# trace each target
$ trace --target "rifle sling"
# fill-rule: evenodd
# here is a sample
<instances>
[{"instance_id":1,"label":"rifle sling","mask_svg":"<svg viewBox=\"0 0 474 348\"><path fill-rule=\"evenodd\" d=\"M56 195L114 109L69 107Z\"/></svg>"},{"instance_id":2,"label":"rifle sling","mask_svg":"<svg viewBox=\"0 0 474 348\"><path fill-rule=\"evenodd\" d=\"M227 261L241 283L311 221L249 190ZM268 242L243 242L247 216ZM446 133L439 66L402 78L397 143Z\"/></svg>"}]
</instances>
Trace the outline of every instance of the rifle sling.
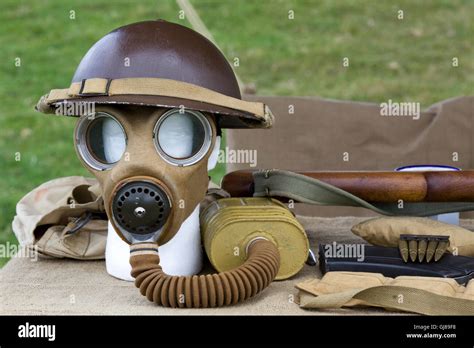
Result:
<instances>
[{"instance_id":1,"label":"rifle sling","mask_svg":"<svg viewBox=\"0 0 474 348\"><path fill-rule=\"evenodd\" d=\"M405 202L383 203L371 203L360 198L344 190L316 179L289 171L281 170L265 170L253 172L254 184L254 197L261 197L267 196L274 197L285 197L299 202L317 205L350 206L367 208L383 215L424 216L429 216L447 213L474 210L474 202Z\"/></svg>"}]
</instances>

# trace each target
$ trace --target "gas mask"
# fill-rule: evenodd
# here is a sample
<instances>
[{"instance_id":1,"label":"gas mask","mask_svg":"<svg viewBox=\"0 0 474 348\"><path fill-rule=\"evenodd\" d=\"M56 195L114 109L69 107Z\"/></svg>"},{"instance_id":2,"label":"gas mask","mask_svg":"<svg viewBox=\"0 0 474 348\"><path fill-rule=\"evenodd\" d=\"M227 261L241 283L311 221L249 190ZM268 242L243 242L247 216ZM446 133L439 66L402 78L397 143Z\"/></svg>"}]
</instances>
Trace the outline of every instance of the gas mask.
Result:
<instances>
[{"instance_id":1,"label":"gas mask","mask_svg":"<svg viewBox=\"0 0 474 348\"><path fill-rule=\"evenodd\" d=\"M152 108L132 106L122 107L101 106L91 117L83 116L78 120L75 131L75 143L77 152L84 165L100 182L106 211L113 228L109 235L117 235L130 246L130 272L143 295L161 305L175 307L212 307L233 304L253 296L268 286L273 279L286 279L302 268L302 260L295 262L294 253L285 250L302 249L299 255L304 257L307 244L304 232L287 209L269 200L237 199L209 205L201 214L206 252L211 262L221 273L210 275L171 275L162 265L166 259L159 247L171 242L186 220L198 208L208 189L208 160L218 141L216 126L212 115L197 111L174 108ZM189 255L188 250L174 251L168 257L181 264ZM229 256L228 251L236 247L244 251L242 257ZM195 231L184 231L188 238L200 233L198 222ZM129 255L122 255L119 268L126 269L123 265ZM116 257L118 248L113 250ZM231 221L238 222L234 227Z\"/></svg>"},{"instance_id":2,"label":"gas mask","mask_svg":"<svg viewBox=\"0 0 474 348\"><path fill-rule=\"evenodd\" d=\"M74 111L65 115L78 117L74 140L77 153L83 164L99 181L110 225L106 250L106 264L108 273L122 279L135 279L135 284L148 299L162 305L176 307L214 307L238 302L253 296L269 285L273 279L291 276L303 266L278 249L289 244L294 251L296 239L304 254L307 244L302 227L294 223L292 214L273 201L229 201L227 206L209 204L206 232L202 233L211 262L220 273L196 276L199 271L202 252L199 209L209 185L208 172L216 162L220 141L218 130L226 128L270 128L274 118L268 106L260 102L242 100L239 87L231 66L214 44L189 28L161 20L135 23L121 27L107 34L94 44L84 56L67 88L53 89L38 100L36 111L59 114L62 105L87 103L96 106L92 115L81 115ZM239 217L250 229L226 224L237 220L229 215ZM237 243L241 251L239 259L232 255ZM213 213L218 211L223 223L211 223L219 221ZM265 214L256 220L253 213L261 211ZM280 267L280 258L287 264L295 267ZM292 235L300 236L295 239L287 239ZM285 232L289 227L294 233ZM270 226L274 231L266 233ZM219 226L230 227L223 230Z\"/></svg>"},{"instance_id":3,"label":"gas mask","mask_svg":"<svg viewBox=\"0 0 474 348\"><path fill-rule=\"evenodd\" d=\"M93 116L82 116L77 123L75 131L75 143L77 152L83 164L98 180L101 185L105 208L110 221L118 235L129 244L140 242L156 242L160 245L167 243L177 232L182 224L204 198L208 187L208 159L216 143L217 133L213 116L197 111L176 108L118 107L101 106Z\"/></svg>"}]
</instances>

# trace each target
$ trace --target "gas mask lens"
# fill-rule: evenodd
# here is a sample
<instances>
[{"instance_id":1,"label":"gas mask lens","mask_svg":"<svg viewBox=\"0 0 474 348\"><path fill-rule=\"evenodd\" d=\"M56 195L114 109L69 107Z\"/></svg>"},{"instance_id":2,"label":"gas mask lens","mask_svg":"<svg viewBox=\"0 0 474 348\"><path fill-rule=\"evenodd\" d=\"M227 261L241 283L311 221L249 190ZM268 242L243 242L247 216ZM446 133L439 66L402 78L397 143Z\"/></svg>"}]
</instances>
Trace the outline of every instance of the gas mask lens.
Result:
<instances>
[{"instance_id":1,"label":"gas mask lens","mask_svg":"<svg viewBox=\"0 0 474 348\"><path fill-rule=\"evenodd\" d=\"M174 109L167 112L160 117L155 127L154 134L156 148L162 157L168 162L172 164L182 166L194 164L200 160L209 150L211 143L211 135L212 131L211 126L207 118L199 112L185 110Z\"/></svg>"},{"instance_id":2,"label":"gas mask lens","mask_svg":"<svg viewBox=\"0 0 474 348\"><path fill-rule=\"evenodd\" d=\"M88 165L97 170L104 170L109 168L121 158L126 148L126 135L122 126L115 118L108 114L104 113L98 113L92 118L83 118L78 126L76 134L76 141L79 152Z\"/></svg>"}]
</instances>

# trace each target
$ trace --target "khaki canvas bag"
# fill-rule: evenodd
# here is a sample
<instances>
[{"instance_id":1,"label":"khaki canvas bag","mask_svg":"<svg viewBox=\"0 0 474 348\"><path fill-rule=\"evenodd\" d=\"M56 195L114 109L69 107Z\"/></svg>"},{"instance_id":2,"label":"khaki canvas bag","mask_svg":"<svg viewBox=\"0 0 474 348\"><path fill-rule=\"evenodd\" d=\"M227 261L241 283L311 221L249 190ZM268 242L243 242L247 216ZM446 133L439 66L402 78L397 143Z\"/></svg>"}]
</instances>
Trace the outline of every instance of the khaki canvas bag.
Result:
<instances>
[{"instance_id":1,"label":"khaki canvas bag","mask_svg":"<svg viewBox=\"0 0 474 348\"><path fill-rule=\"evenodd\" d=\"M55 179L44 183L27 194L18 202L14 219L12 225L13 230L20 244L27 247L33 247L41 254L56 257L62 257L78 259L103 259L105 255L105 250L107 235L107 220L104 210L103 203L96 180L79 176L72 176Z\"/></svg>"}]
</instances>

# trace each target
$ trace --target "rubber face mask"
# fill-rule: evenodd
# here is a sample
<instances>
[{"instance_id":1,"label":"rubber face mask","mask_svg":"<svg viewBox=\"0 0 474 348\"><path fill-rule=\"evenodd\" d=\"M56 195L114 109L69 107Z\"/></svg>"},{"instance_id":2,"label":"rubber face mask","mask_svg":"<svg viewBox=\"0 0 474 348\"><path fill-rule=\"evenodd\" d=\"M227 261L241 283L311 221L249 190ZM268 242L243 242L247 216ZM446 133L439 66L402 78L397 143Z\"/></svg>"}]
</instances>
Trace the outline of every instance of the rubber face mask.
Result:
<instances>
[{"instance_id":1,"label":"rubber face mask","mask_svg":"<svg viewBox=\"0 0 474 348\"><path fill-rule=\"evenodd\" d=\"M184 221L204 198L208 187L208 178L207 163L216 142L216 129L213 117L196 111L175 109L160 109L144 107L97 107L94 117L81 117L76 125L75 136L76 151L84 165L98 180L101 186L106 211L114 228L121 238L128 243L151 241L163 245L175 235Z\"/></svg>"}]
</instances>

